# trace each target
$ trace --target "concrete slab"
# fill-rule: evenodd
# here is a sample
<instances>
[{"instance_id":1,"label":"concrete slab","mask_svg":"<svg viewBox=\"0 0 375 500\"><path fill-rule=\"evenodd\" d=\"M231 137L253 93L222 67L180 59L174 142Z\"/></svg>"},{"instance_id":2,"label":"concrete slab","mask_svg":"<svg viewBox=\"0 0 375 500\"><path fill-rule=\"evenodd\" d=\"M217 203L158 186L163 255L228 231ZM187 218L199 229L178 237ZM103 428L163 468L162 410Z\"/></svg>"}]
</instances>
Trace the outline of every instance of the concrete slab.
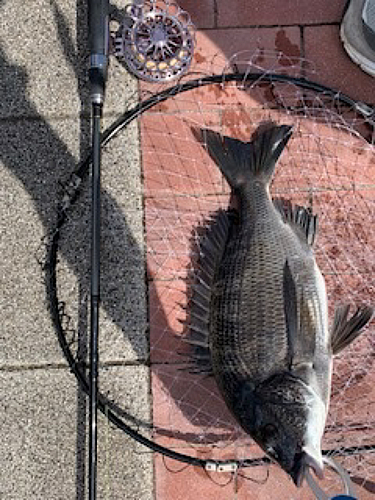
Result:
<instances>
[{"instance_id":1,"label":"concrete slab","mask_svg":"<svg viewBox=\"0 0 375 500\"><path fill-rule=\"evenodd\" d=\"M3 318L1 333L3 340L0 361L8 365L21 364L62 363L63 359L50 320L46 302L42 268L38 262L42 238L50 230L55 218L60 179L66 179L74 168L80 146L78 138L84 126L77 120L59 120L51 122L21 119L16 121L5 120L0 123L1 196L0 205L2 238L0 244L1 258L1 306ZM143 256L143 224L140 169L136 126L132 126L130 131L124 132L108 146L103 156L103 188L102 197L103 211L102 290L103 304L101 346L101 361L133 361L147 357L145 286ZM90 247L90 186L88 180L83 187L83 194L70 214L70 221L61 233L61 261L58 278L61 299L68 303L67 312L71 314L81 332L87 331L87 300L89 295ZM79 320L75 321L79 305ZM81 142L86 143L85 134Z\"/></svg>"},{"instance_id":2,"label":"concrete slab","mask_svg":"<svg viewBox=\"0 0 375 500\"><path fill-rule=\"evenodd\" d=\"M85 437L87 426L87 414L84 397L77 388L74 377L67 369L0 371L0 399L2 410L2 453L0 459L0 497L4 500L42 499L85 498L83 486L87 483L87 465L88 449ZM98 469L98 498L150 500L152 495L151 455L110 424L102 415L98 423L99 434L98 439L99 456ZM146 369L130 367L117 367L103 372L103 384L115 388L114 394L117 401L139 418L147 419L148 373ZM137 394L136 398L128 396Z\"/></svg>"}]
</instances>

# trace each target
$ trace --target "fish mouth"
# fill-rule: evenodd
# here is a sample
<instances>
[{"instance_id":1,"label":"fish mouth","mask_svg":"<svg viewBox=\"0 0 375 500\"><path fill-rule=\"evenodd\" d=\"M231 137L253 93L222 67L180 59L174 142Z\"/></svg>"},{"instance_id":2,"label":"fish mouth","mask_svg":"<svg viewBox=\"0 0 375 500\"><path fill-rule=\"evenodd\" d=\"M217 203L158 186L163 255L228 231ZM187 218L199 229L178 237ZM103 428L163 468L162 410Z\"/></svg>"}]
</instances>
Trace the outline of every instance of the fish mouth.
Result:
<instances>
[{"instance_id":1,"label":"fish mouth","mask_svg":"<svg viewBox=\"0 0 375 500\"><path fill-rule=\"evenodd\" d=\"M320 479L324 478L323 466L315 459L310 455L305 452L301 452L303 453L299 453L295 460L293 468L290 474L296 486L299 487L301 486L306 475L306 471L308 467L312 468L316 476Z\"/></svg>"}]
</instances>

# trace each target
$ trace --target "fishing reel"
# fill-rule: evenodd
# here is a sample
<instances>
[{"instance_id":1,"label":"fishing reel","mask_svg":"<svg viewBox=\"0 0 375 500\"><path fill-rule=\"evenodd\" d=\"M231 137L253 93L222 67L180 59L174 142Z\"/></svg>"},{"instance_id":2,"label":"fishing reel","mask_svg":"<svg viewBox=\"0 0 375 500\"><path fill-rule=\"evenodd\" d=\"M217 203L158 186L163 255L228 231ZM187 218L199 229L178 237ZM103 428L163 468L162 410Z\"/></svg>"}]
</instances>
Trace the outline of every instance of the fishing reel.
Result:
<instances>
[{"instance_id":1,"label":"fishing reel","mask_svg":"<svg viewBox=\"0 0 375 500\"><path fill-rule=\"evenodd\" d=\"M194 53L194 28L189 15L176 4L167 0L160 1L152 0L135 0L125 8L125 15L122 23L116 34L114 42L116 57L125 64L128 70L138 78L151 82L166 82L182 76L189 68Z\"/></svg>"}]
</instances>

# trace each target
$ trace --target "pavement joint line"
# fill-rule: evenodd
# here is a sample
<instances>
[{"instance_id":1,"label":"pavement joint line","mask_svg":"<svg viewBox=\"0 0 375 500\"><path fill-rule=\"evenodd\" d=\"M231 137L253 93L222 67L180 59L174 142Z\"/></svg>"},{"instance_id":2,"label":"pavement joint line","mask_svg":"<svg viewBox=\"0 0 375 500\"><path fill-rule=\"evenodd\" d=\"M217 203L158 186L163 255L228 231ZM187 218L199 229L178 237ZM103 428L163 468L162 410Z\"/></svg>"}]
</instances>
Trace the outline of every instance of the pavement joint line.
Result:
<instances>
[{"instance_id":1,"label":"pavement joint line","mask_svg":"<svg viewBox=\"0 0 375 500\"><path fill-rule=\"evenodd\" d=\"M214 0L213 5L213 15L214 25L214 29L217 29L218 27L219 12L217 0Z\"/></svg>"},{"instance_id":2,"label":"pavement joint line","mask_svg":"<svg viewBox=\"0 0 375 500\"><path fill-rule=\"evenodd\" d=\"M0 116L0 123L4 123L9 122L16 123L22 121L37 122L41 120L50 122L53 121L57 122L61 121L76 119L84 119L91 120L91 113L69 114L65 115L57 114L41 114L37 113L29 114L22 114L18 114L6 116ZM132 108L132 105L128 108L124 108L124 110L116 112L112 111L104 112L103 114L103 118L106 119L110 118L117 119Z\"/></svg>"},{"instance_id":3,"label":"pavement joint line","mask_svg":"<svg viewBox=\"0 0 375 500\"><path fill-rule=\"evenodd\" d=\"M301 73L302 77L306 78L307 74L306 61L306 51L305 44L304 27L302 24L300 27L300 41L301 61Z\"/></svg>"},{"instance_id":4,"label":"pavement joint line","mask_svg":"<svg viewBox=\"0 0 375 500\"><path fill-rule=\"evenodd\" d=\"M361 190L371 190L375 188L375 184L360 183L358 184L351 184L334 187L325 186L315 187L307 186L309 187L285 188L275 188L272 194L288 193L295 194L309 192L326 192L349 191L349 192ZM227 195L228 193L224 191L220 192L211 192L195 194L178 193L155 195L145 195L145 201L149 200L158 201L166 199L175 198L198 199Z\"/></svg>"},{"instance_id":5,"label":"pavement joint line","mask_svg":"<svg viewBox=\"0 0 375 500\"><path fill-rule=\"evenodd\" d=\"M339 27L341 23L340 21L333 21L331 22L305 23L283 24L275 24L265 25L261 24L251 25L246 25L224 26L212 27L200 28L200 32L210 31L214 31L244 29L262 29L289 28L294 27L303 28L333 26Z\"/></svg>"},{"instance_id":6,"label":"pavement joint line","mask_svg":"<svg viewBox=\"0 0 375 500\"><path fill-rule=\"evenodd\" d=\"M175 283L181 281L186 281L186 278L184 278L180 276L177 276L173 278L164 278L166 279L158 278L149 278L148 281L149 284L156 283ZM324 275L342 276L346 276L357 275L360 273L354 271L348 272L341 272L331 271L329 272L325 272Z\"/></svg>"},{"instance_id":7,"label":"pavement joint line","mask_svg":"<svg viewBox=\"0 0 375 500\"><path fill-rule=\"evenodd\" d=\"M0 364L0 372L18 372L27 371L50 370L70 370L69 364L59 363L42 363L38 364L34 363L32 364L22 364L18 365L6 364ZM107 361L99 364L99 369L103 368L126 367L149 367L148 360L139 360L135 361ZM89 365L79 364L81 369L87 368L88 370Z\"/></svg>"}]
</instances>

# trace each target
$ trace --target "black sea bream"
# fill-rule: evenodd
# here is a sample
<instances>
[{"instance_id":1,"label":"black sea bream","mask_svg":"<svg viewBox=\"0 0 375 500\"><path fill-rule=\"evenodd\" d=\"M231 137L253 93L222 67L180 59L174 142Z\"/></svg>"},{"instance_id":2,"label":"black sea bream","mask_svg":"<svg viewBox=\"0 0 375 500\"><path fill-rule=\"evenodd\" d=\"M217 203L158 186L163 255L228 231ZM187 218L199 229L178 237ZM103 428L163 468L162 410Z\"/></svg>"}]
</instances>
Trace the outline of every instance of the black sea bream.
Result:
<instances>
[{"instance_id":1,"label":"black sea bream","mask_svg":"<svg viewBox=\"0 0 375 500\"><path fill-rule=\"evenodd\" d=\"M342 306L337 309L332 328L328 326L327 298L324 280L315 260L312 248L317 232L317 218L308 210L281 200L272 202L269 189L276 162L293 133L290 126L270 124L250 142L245 143L205 129L200 132L209 154L219 167L238 199L239 210L220 211L202 246L199 282L193 289L191 317L191 336L186 340L195 346L200 370L213 375L228 407L241 426L293 479L298 486L302 483L307 465L321 478L323 474L321 444L329 403L333 357L357 337L361 329L371 319L372 309L365 306L359 308L349 320L349 306Z\"/></svg>"}]
</instances>

